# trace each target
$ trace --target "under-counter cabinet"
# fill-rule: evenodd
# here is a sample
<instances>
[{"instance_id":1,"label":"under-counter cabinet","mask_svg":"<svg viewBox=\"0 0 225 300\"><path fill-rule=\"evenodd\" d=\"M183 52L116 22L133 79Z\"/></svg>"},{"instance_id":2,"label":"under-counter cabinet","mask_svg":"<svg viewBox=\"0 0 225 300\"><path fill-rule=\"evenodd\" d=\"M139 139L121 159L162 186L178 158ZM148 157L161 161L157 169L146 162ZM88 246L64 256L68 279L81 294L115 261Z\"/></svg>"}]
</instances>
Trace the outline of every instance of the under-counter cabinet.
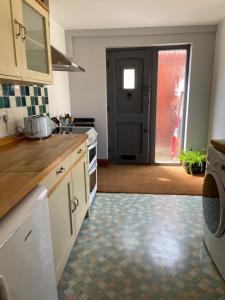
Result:
<instances>
[{"instance_id":1,"label":"under-counter cabinet","mask_svg":"<svg viewBox=\"0 0 225 300\"><path fill-rule=\"evenodd\" d=\"M40 141L36 140L31 141L24 139L0 148L0 186L1 186L0 193L0 218L3 218L14 207L19 204L30 191L38 184L46 187L48 192L49 212L51 224L53 251L55 268L57 280L59 280L76 239L85 216L88 212L89 206L88 192L89 187L87 167L87 134L72 134L70 135L53 135L49 139L45 139Z\"/></svg>"},{"instance_id":2,"label":"under-counter cabinet","mask_svg":"<svg viewBox=\"0 0 225 300\"><path fill-rule=\"evenodd\" d=\"M52 83L52 69L49 34L49 14L47 10L42 7L39 3L34 0L1 0L0 21L0 28L1 38L3 42L0 51L0 77L1 81L8 80L14 80L38 83L48 84Z\"/></svg>"},{"instance_id":3,"label":"under-counter cabinet","mask_svg":"<svg viewBox=\"0 0 225 300\"><path fill-rule=\"evenodd\" d=\"M50 215L52 234L53 247L55 266L57 281L58 281L60 277L70 253L70 251L75 241L76 237L74 226L74 221L71 202L72 198L71 189L72 185L71 176L70 172L62 181L50 196L49 199L49 205Z\"/></svg>"},{"instance_id":4,"label":"under-counter cabinet","mask_svg":"<svg viewBox=\"0 0 225 300\"><path fill-rule=\"evenodd\" d=\"M87 158L85 148L85 143L77 149L55 169L40 182L40 184L45 185L48 189L50 194L49 197L49 205L52 233L53 248L57 281L60 279L62 273L82 224L89 208L87 194Z\"/></svg>"},{"instance_id":5,"label":"under-counter cabinet","mask_svg":"<svg viewBox=\"0 0 225 300\"><path fill-rule=\"evenodd\" d=\"M78 162L78 163L72 170L72 187L73 195L72 204L74 208L74 219L75 225L76 235L78 235L80 229L88 209L87 187L87 179L86 181L87 175L87 164L84 158Z\"/></svg>"}]
</instances>

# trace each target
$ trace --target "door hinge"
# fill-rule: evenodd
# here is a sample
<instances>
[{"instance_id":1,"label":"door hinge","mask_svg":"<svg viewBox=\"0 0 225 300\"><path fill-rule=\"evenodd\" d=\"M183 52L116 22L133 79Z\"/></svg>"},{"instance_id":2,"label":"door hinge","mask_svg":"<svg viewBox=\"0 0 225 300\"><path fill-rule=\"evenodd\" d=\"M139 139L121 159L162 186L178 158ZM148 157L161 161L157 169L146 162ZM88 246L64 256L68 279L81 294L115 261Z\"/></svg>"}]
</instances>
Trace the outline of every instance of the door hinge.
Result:
<instances>
[{"instance_id":1,"label":"door hinge","mask_svg":"<svg viewBox=\"0 0 225 300\"><path fill-rule=\"evenodd\" d=\"M110 146L108 146L108 153L110 153Z\"/></svg>"},{"instance_id":2,"label":"door hinge","mask_svg":"<svg viewBox=\"0 0 225 300\"><path fill-rule=\"evenodd\" d=\"M110 112L110 108L108 104L107 107L107 112Z\"/></svg>"},{"instance_id":3,"label":"door hinge","mask_svg":"<svg viewBox=\"0 0 225 300\"><path fill-rule=\"evenodd\" d=\"M109 60L107 60L107 68L109 68Z\"/></svg>"}]
</instances>

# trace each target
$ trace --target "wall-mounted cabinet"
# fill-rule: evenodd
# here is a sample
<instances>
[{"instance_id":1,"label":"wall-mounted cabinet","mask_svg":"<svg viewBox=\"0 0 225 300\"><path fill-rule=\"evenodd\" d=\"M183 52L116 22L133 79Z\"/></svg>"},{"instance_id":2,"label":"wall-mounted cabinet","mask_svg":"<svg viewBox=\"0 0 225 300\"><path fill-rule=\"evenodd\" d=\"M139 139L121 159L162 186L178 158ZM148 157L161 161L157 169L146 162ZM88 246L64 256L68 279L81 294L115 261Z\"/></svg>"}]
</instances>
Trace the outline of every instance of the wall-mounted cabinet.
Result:
<instances>
[{"instance_id":1,"label":"wall-mounted cabinet","mask_svg":"<svg viewBox=\"0 0 225 300\"><path fill-rule=\"evenodd\" d=\"M52 68L49 33L49 14L47 10L42 7L39 3L34 0L2 0L0 14L0 29L2 41L2 46L0 49L0 80L16 80L36 83L51 84L52 82Z\"/></svg>"}]
</instances>

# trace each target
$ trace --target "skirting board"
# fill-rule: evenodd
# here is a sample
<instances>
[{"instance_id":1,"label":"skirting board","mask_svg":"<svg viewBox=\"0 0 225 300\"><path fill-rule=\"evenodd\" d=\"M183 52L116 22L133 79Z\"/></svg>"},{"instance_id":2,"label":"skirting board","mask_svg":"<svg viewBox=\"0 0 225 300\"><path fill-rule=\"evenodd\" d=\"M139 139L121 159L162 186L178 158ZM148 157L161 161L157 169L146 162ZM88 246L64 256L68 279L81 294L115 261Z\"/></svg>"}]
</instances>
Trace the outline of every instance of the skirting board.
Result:
<instances>
[{"instance_id":1,"label":"skirting board","mask_svg":"<svg viewBox=\"0 0 225 300\"><path fill-rule=\"evenodd\" d=\"M107 159L100 159L96 160L98 161L98 166L101 167L108 167L109 165L109 160Z\"/></svg>"}]
</instances>

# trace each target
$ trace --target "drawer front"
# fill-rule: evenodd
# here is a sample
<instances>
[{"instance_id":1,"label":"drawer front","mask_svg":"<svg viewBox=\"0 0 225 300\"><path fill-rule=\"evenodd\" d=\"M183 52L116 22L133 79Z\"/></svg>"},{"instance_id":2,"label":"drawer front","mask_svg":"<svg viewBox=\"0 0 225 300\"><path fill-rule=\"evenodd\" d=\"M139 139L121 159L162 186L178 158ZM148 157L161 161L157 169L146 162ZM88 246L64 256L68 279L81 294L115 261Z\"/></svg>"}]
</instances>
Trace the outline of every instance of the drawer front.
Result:
<instances>
[{"instance_id":1,"label":"drawer front","mask_svg":"<svg viewBox=\"0 0 225 300\"><path fill-rule=\"evenodd\" d=\"M71 166L71 157L69 156L61 163L52 171L39 183L44 186L48 189L48 190L54 186L57 182L59 180L60 180L69 169Z\"/></svg>"},{"instance_id":2,"label":"drawer front","mask_svg":"<svg viewBox=\"0 0 225 300\"><path fill-rule=\"evenodd\" d=\"M74 163L82 156L86 153L86 142L82 143L76 150L75 149L71 155L71 161L72 165Z\"/></svg>"},{"instance_id":3,"label":"drawer front","mask_svg":"<svg viewBox=\"0 0 225 300\"><path fill-rule=\"evenodd\" d=\"M48 190L52 188L64 175L77 160L85 153L86 153L86 142L84 142L75 150L61 163L43 179L42 180L40 183L41 185L45 186Z\"/></svg>"}]
</instances>

